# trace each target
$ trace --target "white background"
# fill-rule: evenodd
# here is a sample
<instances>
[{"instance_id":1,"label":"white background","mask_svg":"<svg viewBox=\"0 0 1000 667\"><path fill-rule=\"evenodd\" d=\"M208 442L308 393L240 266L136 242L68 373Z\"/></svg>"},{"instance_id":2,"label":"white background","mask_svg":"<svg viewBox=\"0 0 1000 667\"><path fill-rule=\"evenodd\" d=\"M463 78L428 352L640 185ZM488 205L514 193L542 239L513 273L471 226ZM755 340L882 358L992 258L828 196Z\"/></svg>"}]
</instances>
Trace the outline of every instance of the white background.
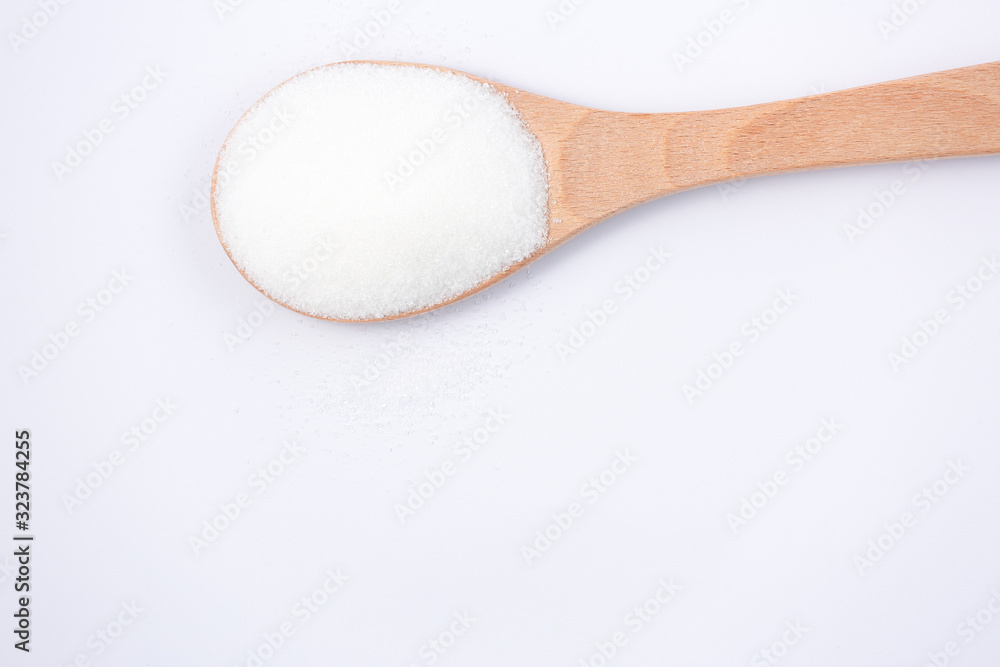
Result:
<instances>
[{"instance_id":1,"label":"white background","mask_svg":"<svg viewBox=\"0 0 1000 667\"><path fill-rule=\"evenodd\" d=\"M270 87L306 68L343 59L342 48L385 2L248 1L221 16L211 2L71 2L15 51L9 40L38 5L16 0L3 8L0 215L3 478L13 477L14 430L32 430L32 653L13 650L13 546L0 548L0 665L252 665L263 636L290 622L295 631L263 665L427 665L529 665L602 665L597 646L621 630L628 640L607 663L618 665L770 665L758 652L774 645L782 665L921 665L954 640L960 667L1000 664L1000 617L970 635L959 627L1000 589L1000 384L1000 280L991 280L960 310L947 296L1000 251L1000 157L938 161L925 170L886 165L754 179L735 190L710 187L654 202L604 223L480 296L419 319L364 326L315 321L277 306L244 343L226 345L262 298L230 265L201 200L220 144L240 114ZM887 38L877 25L891 16L892 2L655 2L590 0L553 29L546 15L558 1L486 3L412 0L357 57L436 63L586 106L636 112L687 111L765 102L998 60L999 3L983 0L928 2ZM692 404L681 391L763 311L779 289L792 290L796 304ZM681 72L672 56L726 7L738 18ZM450 458L459 470L402 524L394 506ZM894 370L887 357L940 308L950 320L909 362ZM522 549L575 500L584 513L530 566ZM115 129L62 181L52 167L104 117ZM844 228L899 178L907 189L863 235L850 242ZM816 433L823 418L835 418L843 430L797 473L784 457ZM609 297L619 309L576 353L562 360L556 350ZM630 300L615 292L616 283L643 263L651 245L672 256ZM791 478L735 533L727 517L779 470ZM454 444L481 427L490 408L510 417L471 461L460 461ZM626 449L637 461L592 505L580 489ZM242 492L253 501L197 555L189 541ZM349 579L307 623L292 612L337 567ZM259 495L249 477L278 455L285 440L307 449ZM110 105L141 82L148 65L168 75L125 120ZM661 577L681 588L638 633L624 619L656 593ZM77 309L123 269L135 278L90 322ZM179 406L134 452L120 440L168 398ZM906 511L916 522L869 568L856 561ZM926 513L912 498L945 474L951 460L969 468ZM35 376L19 370L71 321L80 331ZM117 449L125 462L70 511L66 500ZM465 611L476 621L442 656L428 648ZM123 601L143 611L109 646L97 636L112 631ZM3 482L1 536L14 534L12 480ZM807 630L783 652L786 622Z\"/></svg>"}]
</instances>

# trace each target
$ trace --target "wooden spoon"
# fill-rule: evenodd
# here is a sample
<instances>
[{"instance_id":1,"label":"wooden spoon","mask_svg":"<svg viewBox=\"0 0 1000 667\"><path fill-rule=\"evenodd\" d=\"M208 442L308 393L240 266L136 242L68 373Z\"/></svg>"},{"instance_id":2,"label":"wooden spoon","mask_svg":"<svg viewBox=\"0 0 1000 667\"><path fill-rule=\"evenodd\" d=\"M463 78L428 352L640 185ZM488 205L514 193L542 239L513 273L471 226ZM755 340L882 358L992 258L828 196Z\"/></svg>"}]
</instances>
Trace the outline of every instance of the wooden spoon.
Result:
<instances>
[{"instance_id":1,"label":"wooden spoon","mask_svg":"<svg viewBox=\"0 0 1000 667\"><path fill-rule=\"evenodd\" d=\"M558 101L446 68L377 61L357 61L389 65L421 66L460 74L491 85L505 93L542 145L549 176L549 241L534 254L461 295L431 307L388 318L408 317L453 303L497 283L593 225L641 203L695 187L768 174L853 165L1000 153L1000 61L868 86L784 101L722 110L656 114L624 113L598 110ZM213 216L215 220L215 174L213 178Z\"/></svg>"}]
</instances>

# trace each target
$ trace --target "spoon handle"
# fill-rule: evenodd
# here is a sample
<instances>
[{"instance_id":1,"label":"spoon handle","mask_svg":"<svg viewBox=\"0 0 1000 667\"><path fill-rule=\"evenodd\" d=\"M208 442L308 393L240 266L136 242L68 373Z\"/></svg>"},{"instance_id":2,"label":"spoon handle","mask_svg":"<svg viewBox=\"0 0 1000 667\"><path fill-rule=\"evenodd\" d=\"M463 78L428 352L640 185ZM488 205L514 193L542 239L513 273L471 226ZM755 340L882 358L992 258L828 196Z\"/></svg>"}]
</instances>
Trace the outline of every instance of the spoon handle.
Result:
<instances>
[{"instance_id":1,"label":"spoon handle","mask_svg":"<svg viewBox=\"0 0 1000 667\"><path fill-rule=\"evenodd\" d=\"M1000 153L1000 62L996 62L781 102L715 111L673 114L667 130L667 180L674 190L721 181L773 173L850 165Z\"/></svg>"}]
</instances>

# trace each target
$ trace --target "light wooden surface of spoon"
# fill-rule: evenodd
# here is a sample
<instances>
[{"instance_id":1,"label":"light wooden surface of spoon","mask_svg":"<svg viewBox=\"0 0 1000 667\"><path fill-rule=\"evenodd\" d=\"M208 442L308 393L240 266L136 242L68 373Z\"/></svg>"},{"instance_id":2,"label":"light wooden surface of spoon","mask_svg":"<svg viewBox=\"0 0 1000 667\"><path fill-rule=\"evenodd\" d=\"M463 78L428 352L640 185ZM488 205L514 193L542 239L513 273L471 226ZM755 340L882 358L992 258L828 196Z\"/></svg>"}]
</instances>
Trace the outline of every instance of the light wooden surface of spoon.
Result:
<instances>
[{"instance_id":1,"label":"light wooden surface of spoon","mask_svg":"<svg viewBox=\"0 0 1000 667\"><path fill-rule=\"evenodd\" d=\"M593 225L639 204L695 187L768 174L863 164L995 154L1000 153L1000 61L791 100L719 110L655 114L626 113L598 110L555 100L451 69L427 65L374 61L355 61L389 65L427 67L463 75L487 83L504 92L542 146L549 176L549 231L547 243L534 254L461 295L431 307L384 319L412 316L459 301L501 281Z\"/></svg>"}]
</instances>

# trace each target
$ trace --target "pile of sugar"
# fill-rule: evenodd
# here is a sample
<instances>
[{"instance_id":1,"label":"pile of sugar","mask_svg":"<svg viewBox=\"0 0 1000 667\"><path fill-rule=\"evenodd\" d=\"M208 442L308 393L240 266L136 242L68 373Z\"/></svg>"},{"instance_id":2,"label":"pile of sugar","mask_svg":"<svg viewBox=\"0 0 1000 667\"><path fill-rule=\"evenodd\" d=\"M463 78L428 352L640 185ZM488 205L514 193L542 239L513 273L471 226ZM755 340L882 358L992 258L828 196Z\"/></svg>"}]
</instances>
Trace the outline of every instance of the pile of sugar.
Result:
<instances>
[{"instance_id":1,"label":"pile of sugar","mask_svg":"<svg viewBox=\"0 0 1000 667\"><path fill-rule=\"evenodd\" d=\"M235 264L256 287L277 301L310 315L345 320L379 319L408 313L449 301L527 257L546 243L548 233L547 172L540 144L502 91L464 76L416 66L343 63L306 71L272 90L240 119L219 154L213 205L219 235Z\"/></svg>"}]
</instances>

